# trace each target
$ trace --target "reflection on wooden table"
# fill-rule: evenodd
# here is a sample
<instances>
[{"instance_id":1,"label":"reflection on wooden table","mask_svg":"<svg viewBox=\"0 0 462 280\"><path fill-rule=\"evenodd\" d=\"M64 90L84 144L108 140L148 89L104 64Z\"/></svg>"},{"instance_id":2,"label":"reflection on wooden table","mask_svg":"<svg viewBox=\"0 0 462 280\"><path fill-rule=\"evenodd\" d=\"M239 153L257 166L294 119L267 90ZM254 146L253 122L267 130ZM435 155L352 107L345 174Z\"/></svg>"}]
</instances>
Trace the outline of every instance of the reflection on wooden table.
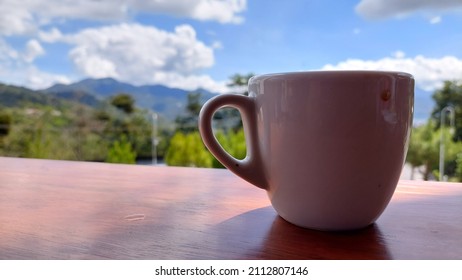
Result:
<instances>
[{"instance_id":1,"label":"reflection on wooden table","mask_svg":"<svg viewBox=\"0 0 462 280\"><path fill-rule=\"evenodd\" d=\"M401 181L391 203L376 223L368 228L351 232L321 232L296 227L279 218L271 206L265 192L245 182L226 170L119 165L111 164L8 158L0 158L0 259L462 259L462 184L412 181Z\"/></svg>"}]
</instances>

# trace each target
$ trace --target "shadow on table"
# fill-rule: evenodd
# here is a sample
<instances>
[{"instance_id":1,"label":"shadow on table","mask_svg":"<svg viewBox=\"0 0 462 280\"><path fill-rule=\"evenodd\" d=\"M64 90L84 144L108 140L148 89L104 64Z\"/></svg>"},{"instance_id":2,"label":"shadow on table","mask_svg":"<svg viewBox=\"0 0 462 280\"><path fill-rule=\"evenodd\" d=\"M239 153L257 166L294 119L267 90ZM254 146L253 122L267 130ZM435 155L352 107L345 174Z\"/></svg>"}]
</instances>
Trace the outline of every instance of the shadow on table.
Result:
<instances>
[{"instance_id":1,"label":"shadow on table","mask_svg":"<svg viewBox=\"0 0 462 280\"><path fill-rule=\"evenodd\" d=\"M256 209L239 214L216 224L203 223L201 227L197 227L196 220L202 217L205 221L209 221L208 213L200 217L191 217L191 222L184 218L187 211L166 212L160 222L147 219L135 222L124 222L109 232L105 231L105 235L95 237L93 243L85 244L77 243L72 258L109 258L132 259L334 259L450 259L462 259L462 234L462 219L460 219L462 196L458 195L449 196L432 196L427 199L420 199L396 201L389 206L375 224L361 230L344 232L325 232L301 228L291 224L280 218L271 206Z\"/></svg>"},{"instance_id":2,"label":"shadow on table","mask_svg":"<svg viewBox=\"0 0 462 280\"><path fill-rule=\"evenodd\" d=\"M253 210L231 218L213 227L211 235L219 248L223 248L223 251L229 252L229 259L391 259L390 255L381 233L378 225L374 224L362 230L343 232L326 232L306 229L290 224L277 215L271 206Z\"/></svg>"}]
</instances>

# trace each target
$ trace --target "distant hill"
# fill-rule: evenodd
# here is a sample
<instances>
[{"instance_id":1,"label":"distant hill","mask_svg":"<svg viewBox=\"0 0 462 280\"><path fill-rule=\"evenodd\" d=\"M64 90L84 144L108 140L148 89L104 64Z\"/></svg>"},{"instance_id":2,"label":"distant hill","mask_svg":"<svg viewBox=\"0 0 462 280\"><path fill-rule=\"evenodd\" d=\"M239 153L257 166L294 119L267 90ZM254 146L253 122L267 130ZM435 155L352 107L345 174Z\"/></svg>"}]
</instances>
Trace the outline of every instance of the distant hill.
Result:
<instances>
[{"instance_id":1,"label":"distant hill","mask_svg":"<svg viewBox=\"0 0 462 280\"><path fill-rule=\"evenodd\" d=\"M0 83L0 105L7 107L23 107L31 104L48 105L53 106L62 105L64 100L58 97L29 89L24 87L20 87L11 85L7 85Z\"/></svg>"},{"instance_id":2,"label":"distant hill","mask_svg":"<svg viewBox=\"0 0 462 280\"><path fill-rule=\"evenodd\" d=\"M63 99L69 100L88 105L92 107L98 107L102 102L101 100L94 95L88 93L84 91L76 90L62 90L64 91L59 91L52 93L41 92L49 96L57 97Z\"/></svg>"},{"instance_id":3,"label":"distant hill","mask_svg":"<svg viewBox=\"0 0 462 280\"><path fill-rule=\"evenodd\" d=\"M7 106L17 106L21 104L32 103L36 103L44 105L51 105L59 103L64 99L82 103L96 108L102 101L113 95L120 93L130 93L135 99L138 107L150 109L160 114L165 118L171 121L184 112L187 99L188 91L157 85L136 86L126 83L120 82L111 78L104 78L102 79L87 79L68 85L58 84L44 90L38 91L31 90L27 88L0 84L0 105ZM427 121L434 106L434 102L431 97L433 93L416 88L415 91L415 101L414 124L418 124ZM194 92L201 92L204 101L216 95L205 90L200 89Z\"/></svg>"},{"instance_id":4,"label":"distant hill","mask_svg":"<svg viewBox=\"0 0 462 280\"><path fill-rule=\"evenodd\" d=\"M121 93L127 93L133 96L138 107L150 109L162 115L167 119L174 120L179 115L183 113L187 102L187 96L191 91L167 87L160 85L152 85L136 86L118 81L112 78L103 78L101 79L86 79L69 85L57 84L41 91L63 97L74 98L80 96L80 100L86 104L95 103L99 100L104 100L111 96ZM202 89L199 89L192 92L200 92L204 101L215 95L215 94ZM91 96L95 97L92 100Z\"/></svg>"}]
</instances>

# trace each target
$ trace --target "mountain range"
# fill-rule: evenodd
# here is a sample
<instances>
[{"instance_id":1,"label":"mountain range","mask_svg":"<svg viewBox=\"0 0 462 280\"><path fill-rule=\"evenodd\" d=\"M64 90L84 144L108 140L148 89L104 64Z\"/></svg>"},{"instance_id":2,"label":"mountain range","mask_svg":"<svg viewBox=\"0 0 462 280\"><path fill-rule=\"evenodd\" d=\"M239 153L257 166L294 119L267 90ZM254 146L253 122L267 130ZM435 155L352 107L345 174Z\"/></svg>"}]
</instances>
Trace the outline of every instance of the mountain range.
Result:
<instances>
[{"instance_id":1,"label":"mountain range","mask_svg":"<svg viewBox=\"0 0 462 280\"><path fill-rule=\"evenodd\" d=\"M135 100L137 107L151 110L161 115L166 119L173 120L179 115L184 113L188 94L192 92L197 93L201 93L201 97L203 102L216 95L216 94L203 89L199 89L190 91L158 85L151 85L135 86L131 84L118 81L112 78L104 78L100 79L87 79L74 83L66 85L62 84L57 84L41 91L62 98L69 99L93 106L106 99L114 95L122 93L130 94Z\"/></svg>"},{"instance_id":2,"label":"mountain range","mask_svg":"<svg viewBox=\"0 0 462 280\"><path fill-rule=\"evenodd\" d=\"M188 91L180 89L167 87L160 85L152 85L136 86L131 84L118 81L112 78L103 78L101 79L87 79L74 83L66 85L62 84L57 84L45 89L39 91L35 91L22 87L9 86L0 84L0 104L7 106L11 106L17 99L29 101L27 102L50 103L65 99L86 104L93 107L97 107L101 102L118 93L126 93L133 96L138 107L151 110L159 114L168 120L172 121L178 116L184 113L188 94L192 92L201 93L202 103L217 94L202 89L198 89L194 91ZM415 100L414 123L419 124L425 122L429 117L434 106L434 102L431 97L432 92L424 91L416 88L415 93Z\"/></svg>"}]
</instances>

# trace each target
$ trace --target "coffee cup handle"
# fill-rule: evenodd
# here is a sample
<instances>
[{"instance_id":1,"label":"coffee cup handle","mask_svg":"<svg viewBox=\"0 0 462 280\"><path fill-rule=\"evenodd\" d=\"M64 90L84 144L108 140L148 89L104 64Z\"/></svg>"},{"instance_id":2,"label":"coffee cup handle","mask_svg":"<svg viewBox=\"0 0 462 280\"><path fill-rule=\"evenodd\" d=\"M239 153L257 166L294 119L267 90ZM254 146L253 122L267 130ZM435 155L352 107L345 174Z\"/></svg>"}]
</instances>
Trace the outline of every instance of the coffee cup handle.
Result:
<instances>
[{"instance_id":1,"label":"coffee cup handle","mask_svg":"<svg viewBox=\"0 0 462 280\"><path fill-rule=\"evenodd\" d=\"M242 95L230 94L223 94L214 97L207 101L201 109L199 117L199 129L203 142L212 154L226 167L231 171L242 178L258 187L265 189L267 188L267 182L261 161L260 150L258 147L258 141L254 98ZM216 111L224 107L231 107L237 109L240 113L243 124L247 150L245 159L240 160L235 158L225 151L216 138L213 133L212 126L212 118Z\"/></svg>"}]
</instances>

